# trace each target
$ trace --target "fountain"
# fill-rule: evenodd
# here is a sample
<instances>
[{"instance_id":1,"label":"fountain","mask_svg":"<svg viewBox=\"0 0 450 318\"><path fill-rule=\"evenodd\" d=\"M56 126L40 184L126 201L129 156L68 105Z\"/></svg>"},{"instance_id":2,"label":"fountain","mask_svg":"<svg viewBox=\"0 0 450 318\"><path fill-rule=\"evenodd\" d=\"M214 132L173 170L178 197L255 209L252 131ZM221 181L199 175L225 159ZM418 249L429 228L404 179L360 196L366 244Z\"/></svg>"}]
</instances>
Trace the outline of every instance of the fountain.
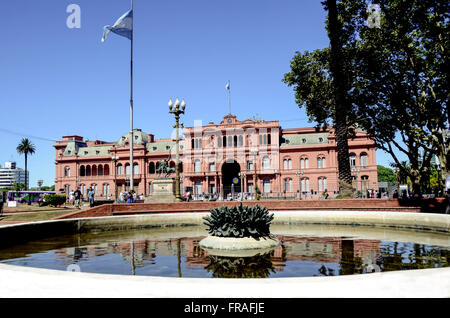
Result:
<instances>
[{"instance_id":1,"label":"fountain","mask_svg":"<svg viewBox=\"0 0 450 318\"><path fill-rule=\"evenodd\" d=\"M169 213L68 219L0 226L0 278L2 285L0 296L29 296L62 297L69 295L80 297L280 297L450 297L449 236L450 216L445 214L400 212L315 211L278 211L264 215L272 217L269 238L276 239L277 246L238 256L233 250L215 252L202 247L203 240L212 235L203 223L215 213ZM68 271L75 265L79 266L80 271Z\"/></svg>"}]
</instances>

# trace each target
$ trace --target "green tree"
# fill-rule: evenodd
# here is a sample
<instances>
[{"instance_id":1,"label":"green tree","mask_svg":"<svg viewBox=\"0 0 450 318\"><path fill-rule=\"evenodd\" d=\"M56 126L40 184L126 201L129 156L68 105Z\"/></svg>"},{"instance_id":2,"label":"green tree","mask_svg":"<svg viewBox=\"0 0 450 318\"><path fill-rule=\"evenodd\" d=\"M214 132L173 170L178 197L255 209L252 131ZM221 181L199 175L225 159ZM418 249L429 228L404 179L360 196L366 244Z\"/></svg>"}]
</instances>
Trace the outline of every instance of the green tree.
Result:
<instances>
[{"instance_id":1,"label":"green tree","mask_svg":"<svg viewBox=\"0 0 450 318\"><path fill-rule=\"evenodd\" d=\"M27 170L27 161L29 153L31 155L35 153L36 149L33 143L27 138L23 138L20 143L17 147L16 149L19 154L23 154L25 158L25 190L27 190L28 181Z\"/></svg>"},{"instance_id":2,"label":"green tree","mask_svg":"<svg viewBox=\"0 0 450 318\"><path fill-rule=\"evenodd\" d=\"M291 72L285 74L283 81L290 86L294 86L296 102L300 107L305 107L310 120L318 122L318 127L325 127L332 123L337 144L338 160L338 174L340 191L346 196L353 191L348 149L348 138L353 135L352 126L354 122L352 106L352 99L349 93L351 87L352 67L349 62L353 49L353 28L350 24L344 25L342 21L349 20L355 9L344 8L341 4L337 4L335 0L322 1L324 8L328 13L326 27L330 41L329 48L302 53L298 52L291 63Z\"/></svg>"},{"instance_id":3,"label":"green tree","mask_svg":"<svg viewBox=\"0 0 450 318\"><path fill-rule=\"evenodd\" d=\"M339 0L337 4L337 11L342 43L339 65L343 75L340 81L340 91L346 90L346 126L361 128L370 134L377 147L389 153L400 173L408 176L415 192L420 192L421 179L429 174L430 161L433 154L438 157L441 164L443 180L449 175L450 149L448 95L449 81L448 77L449 61L448 57L449 39L448 35L449 3L445 1L419 0L408 1L402 0L378 0L381 11L380 27L370 27L368 23L367 0ZM343 114L337 103L335 92L337 83L333 80L334 59L329 47L311 52L297 53L291 64L291 73L285 74L284 81L291 86L295 86L296 100L300 107L306 107L308 118L326 126L331 118L336 126L336 117ZM403 165L398 156L399 151L408 157L409 165Z\"/></svg>"},{"instance_id":4,"label":"green tree","mask_svg":"<svg viewBox=\"0 0 450 318\"><path fill-rule=\"evenodd\" d=\"M396 183L396 176L393 170L389 168L385 167L381 165L377 165L378 181L379 182L386 182L391 185Z\"/></svg>"}]
</instances>

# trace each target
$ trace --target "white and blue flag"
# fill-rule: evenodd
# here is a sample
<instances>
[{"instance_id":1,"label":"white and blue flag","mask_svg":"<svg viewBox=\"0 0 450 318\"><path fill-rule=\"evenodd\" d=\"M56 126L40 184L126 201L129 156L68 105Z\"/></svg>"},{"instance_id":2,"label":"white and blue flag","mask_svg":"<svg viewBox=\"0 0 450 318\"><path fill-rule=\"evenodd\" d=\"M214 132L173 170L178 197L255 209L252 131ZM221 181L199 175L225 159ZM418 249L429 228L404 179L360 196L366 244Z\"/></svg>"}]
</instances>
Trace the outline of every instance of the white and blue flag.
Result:
<instances>
[{"instance_id":1,"label":"white and blue flag","mask_svg":"<svg viewBox=\"0 0 450 318\"><path fill-rule=\"evenodd\" d=\"M134 11L130 10L127 12L119 18L113 26L105 26L103 36L101 41L104 42L111 31L112 32L118 34L118 35L126 37L131 40L132 36L133 20L132 22L133 16L133 12Z\"/></svg>"}]
</instances>

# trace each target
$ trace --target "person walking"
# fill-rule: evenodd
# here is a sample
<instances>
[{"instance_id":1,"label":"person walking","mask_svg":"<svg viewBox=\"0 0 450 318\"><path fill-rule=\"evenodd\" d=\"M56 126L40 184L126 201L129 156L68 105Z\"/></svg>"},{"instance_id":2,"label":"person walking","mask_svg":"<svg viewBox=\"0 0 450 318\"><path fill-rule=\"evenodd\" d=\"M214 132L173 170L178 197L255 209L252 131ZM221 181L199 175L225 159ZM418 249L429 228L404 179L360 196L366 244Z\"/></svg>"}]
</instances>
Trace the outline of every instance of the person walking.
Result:
<instances>
[{"instance_id":1,"label":"person walking","mask_svg":"<svg viewBox=\"0 0 450 318\"><path fill-rule=\"evenodd\" d=\"M88 190L88 191L87 195L88 193L89 204L91 208L94 207L94 199L95 193L92 187Z\"/></svg>"},{"instance_id":2,"label":"person walking","mask_svg":"<svg viewBox=\"0 0 450 318\"><path fill-rule=\"evenodd\" d=\"M77 187L75 191L74 192L74 204L76 208L80 209L81 207L80 208L81 202L81 196L82 196L81 192L78 187Z\"/></svg>"}]
</instances>

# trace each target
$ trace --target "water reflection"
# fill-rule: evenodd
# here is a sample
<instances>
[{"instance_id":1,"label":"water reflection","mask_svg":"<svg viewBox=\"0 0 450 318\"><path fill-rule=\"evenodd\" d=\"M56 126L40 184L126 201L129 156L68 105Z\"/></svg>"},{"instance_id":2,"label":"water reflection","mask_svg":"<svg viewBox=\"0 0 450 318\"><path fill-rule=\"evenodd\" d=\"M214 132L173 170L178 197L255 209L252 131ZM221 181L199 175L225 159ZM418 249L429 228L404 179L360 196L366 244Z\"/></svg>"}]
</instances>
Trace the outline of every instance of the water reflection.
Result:
<instances>
[{"instance_id":1,"label":"water reflection","mask_svg":"<svg viewBox=\"0 0 450 318\"><path fill-rule=\"evenodd\" d=\"M219 278L268 278L271 273L276 273L276 272L271 261L271 257L270 253L261 255L257 255L250 257L228 257L211 255L209 258L210 264L204 268L208 271L212 273L212 277Z\"/></svg>"},{"instance_id":2,"label":"water reflection","mask_svg":"<svg viewBox=\"0 0 450 318\"><path fill-rule=\"evenodd\" d=\"M118 233L79 234L71 236L65 236L23 244L0 250L0 262L19 265L65 270L71 264L78 264L82 272L158 276L183 277L258 278L350 275L382 271L386 271L431 268L450 266L450 248L423 244L362 239L351 237L310 237L295 235L275 235L281 243L273 252L252 257L239 258L212 256L198 246L204 236L182 237L157 237L154 231L123 231Z\"/></svg>"}]
</instances>

